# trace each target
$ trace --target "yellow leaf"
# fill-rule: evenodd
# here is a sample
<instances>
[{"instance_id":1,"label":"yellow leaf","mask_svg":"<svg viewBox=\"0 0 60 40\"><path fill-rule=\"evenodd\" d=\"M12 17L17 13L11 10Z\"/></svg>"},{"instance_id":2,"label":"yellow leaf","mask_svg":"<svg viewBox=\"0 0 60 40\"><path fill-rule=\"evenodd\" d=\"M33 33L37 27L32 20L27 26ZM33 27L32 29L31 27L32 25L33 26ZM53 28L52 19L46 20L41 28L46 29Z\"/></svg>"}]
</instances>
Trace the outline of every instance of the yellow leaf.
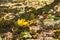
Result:
<instances>
[{"instance_id":1,"label":"yellow leaf","mask_svg":"<svg viewBox=\"0 0 60 40\"><path fill-rule=\"evenodd\" d=\"M40 2L45 2L45 0L40 0Z\"/></svg>"},{"instance_id":2,"label":"yellow leaf","mask_svg":"<svg viewBox=\"0 0 60 40\"><path fill-rule=\"evenodd\" d=\"M56 30L53 30L53 32L56 32Z\"/></svg>"},{"instance_id":3,"label":"yellow leaf","mask_svg":"<svg viewBox=\"0 0 60 40\"><path fill-rule=\"evenodd\" d=\"M31 12L33 10L30 9L26 12Z\"/></svg>"},{"instance_id":4,"label":"yellow leaf","mask_svg":"<svg viewBox=\"0 0 60 40\"><path fill-rule=\"evenodd\" d=\"M16 6L11 6L8 8L12 9L16 8Z\"/></svg>"},{"instance_id":5,"label":"yellow leaf","mask_svg":"<svg viewBox=\"0 0 60 40\"><path fill-rule=\"evenodd\" d=\"M0 39L1 40L2 40L1 36Z\"/></svg>"},{"instance_id":6,"label":"yellow leaf","mask_svg":"<svg viewBox=\"0 0 60 40\"><path fill-rule=\"evenodd\" d=\"M23 20L18 19L17 23L19 26L23 26L23 24L24 20L22 19Z\"/></svg>"},{"instance_id":7,"label":"yellow leaf","mask_svg":"<svg viewBox=\"0 0 60 40\"><path fill-rule=\"evenodd\" d=\"M25 19L20 19L22 20L18 19L17 24L20 26L24 26L28 24L27 20L26 22Z\"/></svg>"},{"instance_id":8,"label":"yellow leaf","mask_svg":"<svg viewBox=\"0 0 60 40\"><path fill-rule=\"evenodd\" d=\"M24 22L23 25L28 25L28 22Z\"/></svg>"},{"instance_id":9,"label":"yellow leaf","mask_svg":"<svg viewBox=\"0 0 60 40\"><path fill-rule=\"evenodd\" d=\"M58 8L58 11L60 11L60 5Z\"/></svg>"}]
</instances>

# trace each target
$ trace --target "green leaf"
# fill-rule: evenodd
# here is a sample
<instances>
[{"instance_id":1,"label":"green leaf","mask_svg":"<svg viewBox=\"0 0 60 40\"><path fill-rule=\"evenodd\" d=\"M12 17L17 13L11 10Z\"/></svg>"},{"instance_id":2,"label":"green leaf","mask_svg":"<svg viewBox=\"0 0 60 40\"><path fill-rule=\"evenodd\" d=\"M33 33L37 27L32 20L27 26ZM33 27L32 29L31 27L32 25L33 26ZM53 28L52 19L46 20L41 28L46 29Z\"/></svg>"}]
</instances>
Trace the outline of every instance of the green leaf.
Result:
<instances>
[{"instance_id":1,"label":"green leaf","mask_svg":"<svg viewBox=\"0 0 60 40\"><path fill-rule=\"evenodd\" d=\"M20 37L21 38L31 38L32 37L29 32L21 32Z\"/></svg>"}]
</instances>

